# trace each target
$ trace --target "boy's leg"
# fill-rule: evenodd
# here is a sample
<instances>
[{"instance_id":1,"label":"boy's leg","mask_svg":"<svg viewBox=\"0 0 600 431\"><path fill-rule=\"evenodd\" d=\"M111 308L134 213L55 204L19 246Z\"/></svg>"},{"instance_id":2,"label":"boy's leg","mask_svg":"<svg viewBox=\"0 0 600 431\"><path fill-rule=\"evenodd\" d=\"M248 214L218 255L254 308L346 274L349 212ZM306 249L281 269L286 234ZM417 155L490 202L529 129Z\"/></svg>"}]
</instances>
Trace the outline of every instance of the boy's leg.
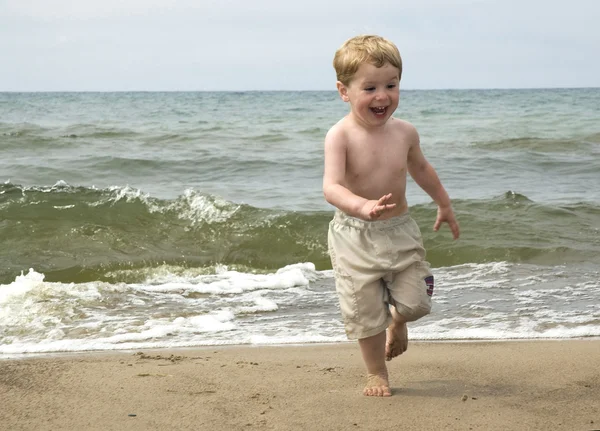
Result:
<instances>
[{"instance_id":1,"label":"boy's leg","mask_svg":"<svg viewBox=\"0 0 600 431\"><path fill-rule=\"evenodd\" d=\"M418 319L428 314L431 309L431 296L433 292L433 277L431 273L429 263L425 261L425 251L420 230L416 222L408 216L403 222L397 225L389 233L394 248L390 250L393 264L388 274L384 277L388 290L390 307L393 321L388 328L388 340L386 344L386 359L390 360L406 351L408 346L407 323Z\"/></svg>"},{"instance_id":2,"label":"boy's leg","mask_svg":"<svg viewBox=\"0 0 600 431\"><path fill-rule=\"evenodd\" d=\"M368 375L367 384L363 392L367 396L391 396L385 359L386 341L386 331L392 320L387 303L388 296L386 286L382 279L387 267L381 268L378 250L384 249L389 241L377 230L375 239L371 223L349 217L338 211L329 226L328 237L329 251L335 276L335 283L345 328L349 339L359 339L359 344Z\"/></svg>"},{"instance_id":3,"label":"boy's leg","mask_svg":"<svg viewBox=\"0 0 600 431\"><path fill-rule=\"evenodd\" d=\"M388 374L385 361L386 341L386 331L382 331L381 333L367 338L360 339L359 344L364 361L367 368L368 376L367 384L362 393L367 396L391 396L391 390L389 386Z\"/></svg>"},{"instance_id":4,"label":"boy's leg","mask_svg":"<svg viewBox=\"0 0 600 431\"><path fill-rule=\"evenodd\" d=\"M388 283L390 308L393 320L388 329L388 340L386 344L386 360L390 360L406 351L408 346L407 322L417 320L430 313L434 279L429 268L429 264L425 261L417 261L401 272L394 275L393 279Z\"/></svg>"},{"instance_id":5,"label":"boy's leg","mask_svg":"<svg viewBox=\"0 0 600 431\"><path fill-rule=\"evenodd\" d=\"M390 307L393 320L387 330L387 336L385 350L385 359L388 361L399 355L400 355L406 351L408 346L408 339L406 319L398 313L394 303Z\"/></svg>"}]
</instances>

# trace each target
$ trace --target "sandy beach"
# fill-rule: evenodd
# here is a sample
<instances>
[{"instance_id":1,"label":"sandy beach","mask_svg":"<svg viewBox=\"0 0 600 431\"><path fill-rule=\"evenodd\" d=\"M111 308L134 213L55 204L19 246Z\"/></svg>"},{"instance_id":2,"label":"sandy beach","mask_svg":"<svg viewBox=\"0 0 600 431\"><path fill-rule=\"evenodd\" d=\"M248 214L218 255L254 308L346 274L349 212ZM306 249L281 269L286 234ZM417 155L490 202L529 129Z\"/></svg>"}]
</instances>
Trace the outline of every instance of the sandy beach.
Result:
<instances>
[{"instance_id":1,"label":"sandy beach","mask_svg":"<svg viewBox=\"0 0 600 431\"><path fill-rule=\"evenodd\" d=\"M298 346L234 347L65 355L0 361L0 429L9 430L387 430L600 430L600 340L573 340L482 343L412 343L405 354L389 363L393 396L389 398L370 398L363 396L364 370L357 346L352 343Z\"/></svg>"}]
</instances>

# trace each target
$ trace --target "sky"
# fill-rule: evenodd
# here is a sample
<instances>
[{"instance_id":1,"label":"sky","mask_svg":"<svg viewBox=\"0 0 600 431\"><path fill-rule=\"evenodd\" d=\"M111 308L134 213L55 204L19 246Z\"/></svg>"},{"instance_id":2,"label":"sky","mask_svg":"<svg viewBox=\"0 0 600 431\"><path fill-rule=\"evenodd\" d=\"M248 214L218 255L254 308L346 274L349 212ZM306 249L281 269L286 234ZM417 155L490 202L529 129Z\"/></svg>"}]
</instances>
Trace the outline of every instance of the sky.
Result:
<instances>
[{"instance_id":1,"label":"sky","mask_svg":"<svg viewBox=\"0 0 600 431\"><path fill-rule=\"evenodd\" d=\"M600 87L600 0L363 0L0 0L0 91L186 91L335 90L335 74L331 63L336 49L347 39L358 34L378 34L396 42L403 59L402 89Z\"/></svg>"}]
</instances>

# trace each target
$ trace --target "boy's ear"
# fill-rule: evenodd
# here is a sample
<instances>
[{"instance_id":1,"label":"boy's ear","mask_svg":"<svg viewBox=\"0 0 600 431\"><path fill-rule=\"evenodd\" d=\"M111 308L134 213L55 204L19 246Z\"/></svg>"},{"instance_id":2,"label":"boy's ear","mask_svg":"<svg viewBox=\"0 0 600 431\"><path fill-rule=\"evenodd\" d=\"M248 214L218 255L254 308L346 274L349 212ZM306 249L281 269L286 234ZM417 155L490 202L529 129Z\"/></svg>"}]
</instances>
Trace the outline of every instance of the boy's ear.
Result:
<instances>
[{"instance_id":1,"label":"boy's ear","mask_svg":"<svg viewBox=\"0 0 600 431\"><path fill-rule=\"evenodd\" d=\"M336 84L338 92L340 95L341 99L345 102L349 102L348 92L347 88L341 81L337 81Z\"/></svg>"}]
</instances>

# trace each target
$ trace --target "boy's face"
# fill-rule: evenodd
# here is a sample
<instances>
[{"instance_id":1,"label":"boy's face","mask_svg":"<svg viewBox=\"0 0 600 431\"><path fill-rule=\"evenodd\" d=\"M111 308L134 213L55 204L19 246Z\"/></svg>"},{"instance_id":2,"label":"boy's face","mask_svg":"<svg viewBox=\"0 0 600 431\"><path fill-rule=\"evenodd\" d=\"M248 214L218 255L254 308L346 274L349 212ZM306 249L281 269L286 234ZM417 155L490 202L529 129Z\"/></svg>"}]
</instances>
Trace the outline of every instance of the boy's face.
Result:
<instances>
[{"instance_id":1,"label":"boy's face","mask_svg":"<svg viewBox=\"0 0 600 431\"><path fill-rule=\"evenodd\" d=\"M338 81L337 87L341 97L345 102L349 102L351 106L351 114L357 122L366 127L376 127L384 125L398 107L399 99L399 70L395 67L388 63L379 68L369 63L362 63L358 69L349 85L345 85Z\"/></svg>"}]
</instances>

